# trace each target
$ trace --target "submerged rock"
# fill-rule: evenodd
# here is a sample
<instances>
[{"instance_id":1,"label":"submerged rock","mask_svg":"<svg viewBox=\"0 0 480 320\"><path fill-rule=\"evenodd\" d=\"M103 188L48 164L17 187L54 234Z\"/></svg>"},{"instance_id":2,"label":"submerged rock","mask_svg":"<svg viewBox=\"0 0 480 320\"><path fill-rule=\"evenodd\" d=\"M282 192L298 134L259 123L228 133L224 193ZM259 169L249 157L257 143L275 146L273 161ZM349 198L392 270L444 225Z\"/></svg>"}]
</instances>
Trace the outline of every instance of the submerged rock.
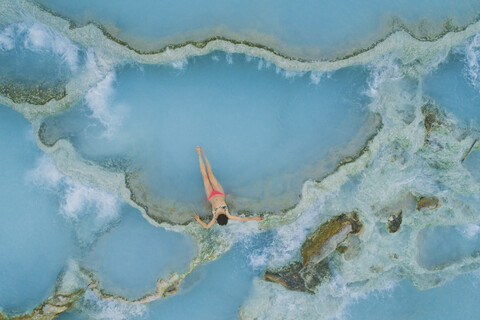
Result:
<instances>
[{"instance_id":1,"label":"submerged rock","mask_svg":"<svg viewBox=\"0 0 480 320\"><path fill-rule=\"evenodd\" d=\"M400 228L402 221L402 210L400 210L400 211L391 215L388 219L387 226L388 230L390 233L394 233L398 231Z\"/></svg>"},{"instance_id":2,"label":"submerged rock","mask_svg":"<svg viewBox=\"0 0 480 320\"><path fill-rule=\"evenodd\" d=\"M28 85L24 83L0 83L0 94L9 98L15 103L27 103L35 105L43 105L47 103L52 100L59 100L63 99L66 95L66 89L64 83L59 83L55 85L49 86L41 84L39 85Z\"/></svg>"},{"instance_id":3,"label":"submerged rock","mask_svg":"<svg viewBox=\"0 0 480 320\"><path fill-rule=\"evenodd\" d=\"M426 132L427 135L431 133L436 127L444 125L444 123L442 120L443 116L440 112L438 108L431 104L426 104L421 107L421 110L424 116L424 125Z\"/></svg>"},{"instance_id":4,"label":"submerged rock","mask_svg":"<svg viewBox=\"0 0 480 320\"><path fill-rule=\"evenodd\" d=\"M72 293L57 293L45 301L39 306L34 309L31 314L25 314L9 318L5 317L0 313L0 320L4 319L19 320L49 320L57 318L58 315L72 308L73 304L82 296L85 290L84 289L80 289Z\"/></svg>"},{"instance_id":5,"label":"submerged rock","mask_svg":"<svg viewBox=\"0 0 480 320\"><path fill-rule=\"evenodd\" d=\"M351 238L346 246L339 247L339 251L343 251L346 260L351 259L358 254L360 240L354 234L361 232L362 224L359 220L356 212L352 212L347 214L342 214L329 220L313 231L303 244L301 248L302 262L297 261L287 266L274 270L266 270L264 274L264 280L266 281L278 283L290 290L306 292L313 294L316 287L323 281L330 278L331 275L326 257L338 247L340 243L344 242L348 237Z\"/></svg>"},{"instance_id":6,"label":"submerged rock","mask_svg":"<svg viewBox=\"0 0 480 320\"><path fill-rule=\"evenodd\" d=\"M328 263L325 261L313 266L305 266L300 262L298 261L277 270L267 270L264 275L264 280L266 281L278 283L290 290L306 292L314 294L314 290L322 281L330 279L331 275L330 269L328 267Z\"/></svg>"},{"instance_id":7,"label":"submerged rock","mask_svg":"<svg viewBox=\"0 0 480 320\"><path fill-rule=\"evenodd\" d=\"M347 238L341 245L337 247L337 251L338 251L343 254L343 258L347 261L354 259L359 254L360 250L360 240L358 236L354 234L350 233Z\"/></svg>"},{"instance_id":8,"label":"submerged rock","mask_svg":"<svg viewBox=\"0 0 480 320\"><path fill-rule=\"evenodd\" d=\"M418 211L422 211L433 210L438 208L441 207L441 204L438 198L434 196L430 197L423 197L418 200L416 208Z\"/></svg>"},{"instance_id":9,"label":"submerged rock","mask_svg":"<svg viewBox=\"0 0 480 320\"><path fill-rule=\"evenodd\" d=\"M356 234L361 230L362 224L359 220L356 212L352 212L347 214L342 214L329 220L329 221L323 224L312 233L308 237L301 247L301 253L304 265L317 263L321 261L337 248L338 245L345 240L350 233Z\"/></svg>"}]
</instances>

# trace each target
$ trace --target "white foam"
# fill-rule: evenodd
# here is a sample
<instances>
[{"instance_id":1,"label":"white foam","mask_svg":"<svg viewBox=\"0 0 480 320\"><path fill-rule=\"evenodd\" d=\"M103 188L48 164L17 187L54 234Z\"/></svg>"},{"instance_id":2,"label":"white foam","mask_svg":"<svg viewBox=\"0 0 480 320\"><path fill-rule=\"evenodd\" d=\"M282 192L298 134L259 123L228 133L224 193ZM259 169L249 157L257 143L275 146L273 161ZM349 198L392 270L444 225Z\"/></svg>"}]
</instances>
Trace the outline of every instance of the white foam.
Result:
<instances>
[{"instance_id":1,"label":"white foam","mask_svg":"<svg viewBox=\"0 0 480 320\"><path fill-rule=\"evenodd\" d=\"M301 71L286 70L281 68L277 66L275 69L275 71L278 75L279 74L286 79L292 79L303 76L306 73Z\"/></svg>"},{"instance_id":2,"label":"white foam","mask_svg":"<svg viewBox=\"0 0 480 320\"><path fill-rule=\"evenodd\" d=\"M182 48L171 54L140 56L109 42L102 36L95 38L98 32L93 25L72 30L64 28L65 32L79 40L96 41L98 45L117 53L119 57L130 56L134 59L148 63L170 62L177 58L197 54L203 54L215 49L222 49L233 52L242 52L270 58L277 65L294 70L312 70L329 71L353 64L364 64L372 61L372 75L369 80L369 88L367 95L373 99L372 110L382 114L386 128L372 144L361 160L339 169L339 173L326 178L320 183L308 182L303 193L303 200L318 196L322 191L329 192L344 183L345 175L360 173L364 180L357 198L349 198L349 202L345 204L333 202L324 210L302 212L300 218L294 223L278 230L273 249L259 253L256 263L262 264L267 260L286 261L298 253L298 249L308 230L318 224L317 218L320 213L337 214L350 206L359 206L365 214L367 229L362 239L365 245L364 254L344 268L343 273L355 279L363 280L369 277L381 277L383 273L375 274L368 268L376 262L387 270L395 264L406 266L412 276L421 279L426 271L416 267L411 244L416 242L413 232L405 242L407 247L403 252L402 261L396 262L389 261L388 253L392 250L392 243L398 246L394 241L388 242L388 239L397 239L402 233L383 238L374 224L377 218L372 207L388 203L404 195L408 189L418 195L440 192L439 187L432 177L437 178L449 188L455 188L455 181L445 179L432 169L425 173L414 172L411 168L419 165L427 167L423 162L428 157L420 147L424 142L424 131L418 109L420 100L399 95L387 85L403 78L403 73L399 72L398 64L393 55L383 54L394 48L403 51L406 61L413 61L427 53L434 52L435 60L442 56L444 47L449 47L465 37L461 33L449 34L436 42L420 42L412 39L405 33L396 33L373 49L349 59L332 62L325 61L303 63L282 58L256 48L219 41L212 43L201 49L190 47ZM403 227L422 228L427 224L456 223L464 219L449 203L444 203L442 208L435 212L435 216L429 216L430 213L405 215ZM281 287L277 295L266 292L268 306L277 303L281 307L288 301L288 310L298 317L302 310L296 310L306 295L287 292ZM89 194L89 190L73 190L70 209L74 216L77 209L82 207L84 202L82 194ZM416 117L410 126L406 126L398 114L405 113L407 104L415 106ZM460 141L448 140L458 150L462 150ZM433 156L455 159L450 154L442 155L441 152ZM336 291L344 294L341 285L333 283ZM362 167L361 162L365 162L369 169L361 172ZM431 284L427 281L418 281L423 287ZM290 296L303 297L297 301L290 300ZM291 74L284 73L285 78L295 77L295 73ZM449 272L454 273L459 272L453 268ZM382 242L382 248L375 246ZM477 24L465 32L471 29L478 28ZM318 309L316 314L320 314L322 310ZM230 54L226 54L227 63ZM304 208L301 204L296 208ZM372 255L375 250L376 256Z\"/></svg>"},{"instance_id":3,"label":"white foam","mask_svg":"<svg viewBox=\"0 0 480 320\"><path fill-rule=\"evenodd\" d=\"M400 69L395 57L393 54L387 54L377 58L374 62L370 64L370 69L371 73L368 82L368 89L364 92L369 98L375 99L379 97L378 90L381 85L387 81L393 81L401 79L404 76ZM378 105L376 102L370 105Z\"/></svg>"},{"instance_id":4,"label":"white foam","mask_svg":"<svg viewBox=\"0 0 480 320\"><path fill-rule=\"evenodd\" d=\"M319 84L321 80L324 75L324 73L322 72L316 72L312 71L311 73L310 71L310 79L312 84L317 85Z\"/></svg>"},{"instance_id":5,"label":"white foam","mask_svg":"<svg viewBox=\"0 0 480 320\"><path fill-rule=\"evenodd\" d=\"M465 48L465 70L467 78L474 87L480 87L480 33L475 35L468 44Z\"/></svg>"},{"instance_id":6,"label":"white foam","mask_svg":"<svg viewBox=\"0 0 480 320\"><path fill-rule=\"evenodd\" d=\"M188 64L188 62L187 58L183 58L185 59L180 59L172 62L171 65L174 69L180 70L184 71Z\"/></svg>"},{"instance_id":7,"label":"white foam","mask_svg":"<svg viewBox=\"0 0 480 320\"><path fill-rule=\"evenodd\" d=\"M38 52L45 51L51 52L56 55L62 58L67 64L72 71L77 71L79 59L78 54L79 48L71 42L71 41L55 32L53 29L36 22L30 25L20 24L17 31L23 32L25 30L24 47L29 50Z\"/></svg>"},{"instance_id":8,"label":"white foam","mask_svg":"<svg viewBox=\"0 0 480 320\"><path fill-rule=\"evenodd\" d=\"M231 53L227 52L225 55L226 62L229 64L233 64L233 57Z\"/></svg>"},{"instance_id":9,"label":"white foam","mask_svg":"<svg viewBox=\"0 0 480 320\"><path fill-rule=\"evenodd\" d=\"M112 138L116 133L122 122L122 111L123 107L120 105L113 106L112 101L114 90L113 86L116 78L115 72L111 71L106 75L104 79L97 83L94 87L87 91L85 98L87 105L92 112L91 117L97 120L105 127L105 130L102 135L107 138Z\"/></svg>"},{"instance_id":10,"label":"white foam","mask_svg":"<svg viewBox=\"0 0 480 320\"><path fill-rule=\"evenodd\" d=\"M109 63L107 63L100 53L92 48L88 48L86 52L86 60L85 65L88 72L93 74L97 76L98 77L105 77L105 75L109 72L111 72L111 67Z\"/></svg>"},{"instance_id":11,"label":"white foam","mask_svg":"<svg viewBox=\"0 0 480 320\"><path fill-rule=\"evenodd\" d=\"M278 228L275 233L271 245L257 252L256 255L251 257L253 265L258 265L267 262L270 266L275 267L286 263L299 255L299 250L308 233L311 231L312 227L318 224L318 220L322 216L325 198L319 198L314 205L305 211L297 220L290 224L285 225Z\"/></svg>"},{"instance_id":12,"label":"white foam","mask_svg":"<svg viewBox=\"0 0 480 320\"><path fill-rule=\"evenodd\" d=\"M50 189L57 189L64 178L64 177L56 167L51 157L45 155L37 159L35 168L28 173L27 178L31 181L37 186L41 189L47 188Z\"/></svg>"},{"instance_id":13,"label":"white foam","mask_svg":"<svg viewBox=\"0 0 480 320\"><path fill-rule=\"evenodd\" d=\"M99 299L91 290L87 289L81 302L83 307L82 309L91 319L106 320L120 320L131 319L136 317L140 317L146 313L146 306L142 304L128 304L116 301L104 300Z\"/></svg>"},{"instance_id":14,"label":"white foam","mask_svg":"<svg viewBox=\"0 0 480 320\"><path fill-rule=\"evenodd\" d=\"M56 167L51 157L44 155L37 160L36 167L26 175L34 184L43 189L46 187L52 191L58 193L61 199L60 204L60 213L68 219L77 220L87 215L88 209L94 209L95 215L95 221L99 224L104 224L109 222L118 217L120 212L121 204L120 200L114 195L108 192L95 188L90 187L63 175Z\"/></svg>"},{"instance_id":15,"label":"white foam","mask_svg":"<svg viewBox=\"0 0 480 320\"><path fill-rule=\"evenodd\" d=\"M15 47L15 35L14 28L11 24L10 26L6 26L0 33L0 50L6 51L11 50Z\"/></svg>"},{"instance_id":16,"label":"white foam","mask_svg":"<svg viewBox=\"0 0 480 320\"><path fill-rule=\"evenodd\" d=\"M16 46L17 41L23 39L22 43L22 47L33 52L44 53L49 53L58 56L62 61L68 65L71 71L76 71L79 66L79 58L78 54L79 48L71 41L56 32L48 26L35 22L21 22L6 26L0 33L0 50L6 51L13 50Z\"/></svg>"},{"instance_id":17,"label":"white foam","mask_svg":"<svg viewBox=\"0 0 480 320\"><path fill-rule=\"evenodd\" d=\"M77 220L86 214L89 208L94 208L96 214L95 218L97 222L103 223L107 223L118 217L121 205L121 204L117 197L105 191L93 188L67 178L66 179L66 188L63 200L61 204L60 211L63 215L71 219Z\"/></svg>"},{"instance_id":18,"label":"white foam","mask_svg":"<svg viewBox=\"0 0 480 320\"><path fill-rule=\"evenodd\" d=\"M471 240L472 240L477 237L480 233L480 226L477 224L470 224L464 226L458 227L462 233L462 234L466 239Z\"/></svg>"}]
</instances>

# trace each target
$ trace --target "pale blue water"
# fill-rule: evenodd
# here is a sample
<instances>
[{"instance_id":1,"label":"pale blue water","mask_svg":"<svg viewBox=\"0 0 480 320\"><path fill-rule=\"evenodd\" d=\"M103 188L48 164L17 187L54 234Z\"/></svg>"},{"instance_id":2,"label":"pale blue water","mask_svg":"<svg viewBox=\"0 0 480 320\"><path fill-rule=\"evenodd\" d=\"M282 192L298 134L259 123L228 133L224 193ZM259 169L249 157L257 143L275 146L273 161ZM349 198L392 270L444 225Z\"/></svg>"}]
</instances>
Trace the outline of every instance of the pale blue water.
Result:
<instances>
[{"instance_id":1,"label":"pale blue water","mask_svg":"<svg viewBox=\"0 0 480 320\"><path fill-rule=\"evenodd\" d=\"M480 291L478 275L472 275L468 274L459 276L453 280L440 287L420 291L416 289L406 280L399 282L393 289L383 292L373 292L365 299L360 298L357 302L353 302L346 311L345 319L410 319L414 320L421 319L475 319L478 315L478 295Z\"/></svg>"},{"instance_id":2,"label":"pale blue water","mask_svg":"<svg viewBox=\"0 0 480 320\"><path fill-rule=\"evenodd\" d=\"M418 258L418 262L423 266L427 268L432 269L445 266L462 259L480 254L480 238L478 233L476 233L479 226L474 225L468 226L448 226L430 227L423 230L418 240L419 251Z\"/></svg>"},{"instance_id":3,"label":"pale blue water","mask_svg":"<svg viewBox=\"0 0 480 320\"><path fill-rule=\"evenodd\" d=\"M480 166L480 152L476 151L474 151L465 159L464 164L464 165L477 180L478 181L480 181L480 172L478 169Z\"/></svg>"},{"instance_id":4,"label":"pale blue water","mask_svg":"<svg viewBox=\"0 0 480 320\"><path fill-rule=\"evenodd\" d=\"M32 21L19 23L0 26L0 83L7 83L12 80L17 83L21 83L28 87L41 85L45 88L59 84L65 83L72 74L75 74L84 63L84 52L78 47L66 38L56 37L54 31L49 28ZM53 41L54 45L50 46Z\"/></svg>"},{"instance_id":5,"label":"pale blue water","mask_svg":"<svg viewBox=\"0 0 480 320\"><path fill-rule=\"evenodd\" d=\"M371 0L366 2L350 1L304 2L300 5L289 1L247 1L228 3L221 1L193 1L185 2L144 0L138 6L128 6L128 1L103 2L91 1L76 2L52 0L38 0L41 4L81 24L94 21L103 25L116 36L143 49L152 50L161 48L168 44L175 44L190 40L200 41L218 35L240 40L245 39L261 44L265 43L287 54L293 54L308 58L327 57L331 58L351 52L382 38L392 29L392 20L396 19L405 22L407 26L421 35L440 33L446 16L452 18L454 23L462 25L471 22L480 7L480 1L427 1L417 2L409 0L390 2Z\"/></svg>"},{"instance_id":6,"label":"pale blue water","mask_svg":"<svg viewBox=\"0 0 480 320\"><path fill-rule=\"evenodd\" d=\"M147 293L155 292L156 280L162 278L167 279L169 274L175 271L185 272L190 262L198 254L191 238L185 235L159 229L151 225L132 208L126 208L122 214L122 221L117 225L113 226L109 233L99 240L92 251L88 253L84 262L97 274L105 289L109 292L129 298L139 298Z\"/></svg>"},{"instance_id":7,"label":"pale blue water","mask_svg":"<svg viewBox=\"0 0 480 320\"><path fill-rule=\"evenodd\" d=\"M311 74L278 74L273 66L266 67L263 60L246 61L251 58L241 55L232 55L232 65L226 61L225 54L219 52L208 56L190 59L184 70L178 70L171 67L128 66L118 69L116 78L110 75L101 87L80 104L62 114L45 120L45 135L52 143L61 137L67 137L86 158L109 164L121 161L130 162L133 169L140 168L142 183L152 190L152 197L193 204L198 208L205 196L198 167L198 159L194 150L195 145L202 145L227 193L246 198L250 203L259 201L258 210L271 210L288 207L296 202L303 182L308 178L319 178L330 172L342 157L358 152L366 139L374 130L372 116L366 109L368 99L361 94L366 88L367 71L362 68L354 67L340 70L332 74L324 75L319 84L312 82ZM108 95L106 107L99 103L97 96ZM237 209L249 208L244 200ZM106 116L114 110L113 116Z\"/></svg>"},{"instance_id":8,"label":"pale blue water","mask_svg":"<svg viewBox=\"0 0 480 320\"><path fill-rule=\"evenodd\" d=\"M4 106L0 107L0 122L1 148L6 152L1 158L1 187L0 200L2 204L0 243L1 254L0 267L0 304L5 314L19 314L34 308L51 294L60 272L67 267L67 261L71 259L78 261L84 267L97 271L107 290L113 293L138 297L154 291L157 279L165 278L173 271L185 270L196 253L195 245L188 236L156 228L143 219L137 210L125 205L112 217L100 217L108 212L98 203L82 204L79 211L70 212L68 208L88 200L89 193L80 187L64 181L53 184L59 173L52 172L50 167L42 167L42 153L34 143L32 127L22 116ZM79 214L74 217L68 214Z\"/></svg>"},{"instance_id":9,"label":"pale blue water","mask_svg":"<svg viewBox=\"0 0 480 320\"><path fill-rule=\"evenodd\" d=\"M426 94L432 97L437 104L453 114L466 125L470 125L478 128L480 125L480 113L478 110L478 104L480 100L480 91L472 83L468 76L469 69L465 65L465 54L461 53L456 53L449 56L446 61L439 66L437 70L433 71L430 75L426 77L424 86Z\"/></svg>"},{"instance_id":10,"label":"pale blue water","mask_svg":"<svg viewBox=\"0 0 480 320\"><path fill-rule=\"evenodd\" d=\"M0 106L0 144L3 151L0 161L1 170L0 175L0 202L2 206L0 218L0 301L1 308L7 313L22 313L36 306L48 297L55 284L56 278L65 265L66 260L76 253L72 249L73 239L71 235L71 230L62 218L57 215L58 203L55 197L39 189L32 180L30 171L34 169L37 161L41 154L33 139L31 126L22 116L5 106Z\"/></svg>"},{"instance_id":11,"label":"pale blue water","mask_svg":"<svg viewBox=\"0 0 480 320\"><path fill-rule=\"evenodd\" d=\"M165 318L188 319L238 319L238 310L250 292L254 277L261 276L262 270L251 265L250 257L254 251L260 247L268 244L269 236L263 235L250 238L251 243L238 243L226 254L216 261L207 264L196 269L183 283L179 294L157 302L153 303L145 316L140 317L140 319L161 319Z\"/></svg>"},{"instance_id":12,"label":"pale blue water","mask_svg":"<svg viewBox=\"0 0 480 320\"><path fill-rule=\"evenodd\" d=\"M478 306L478 268L480 264L480 155L478 142L463 163L459 162L480 133L480 24L474 21L480 10L479 1L369 2L294 3L282 2L141 2L71 2L44 0L38 2L78 23L74 27L34 6L36 2L3 1L0 5L0 83L2 87L0 118L0 318L29 312L58 290L64 293L85 290L73 305L59 319L476 319ZM327 258L333 277L324 281L314 294L289 291L280 285L263 281L264 270L283 266L300 257L300 248L309 232L335 215L356 210L364 226L364 232L347 240L350 252L334 252ZM210 219L194 147L202 145L227 193L227 203L234 214L267 212L264 222L230 222L227 228L216 226L206 231L192 220L194 209ZM176 51L172 48L156 55L134 55L131 50L114 45L93 27L80 27L91 20L140 51L216 36L254 42L291 56L291 60L275 56L244 46L216 47L228 51ZM154 293L158 281L186 272L194 260L193 271L180 282L178 292L137 303L129 301ZM450 25L472 25L463 33L452 33L435 41L413 41L410 36L398 34L368 50L402 22L418 38L439 36ZM429 102L445 112L445 120L427 137L421 107ZM65 98L31 106L10 98L20 93L34 100L54 86L65 87ZM334 59L364 48L364 55L334 62L298 63L299 58ZM439 208L416 211L417 200L428 195L439 198ZM387 232L389 216L402 210L403 222L397 233ZM158 221L168 221L162 225L150 224L140 210L146 209ZM40 93L21 90L38 86ZM99 296L96 286L103 289L104 296Z\"/></svg>"}]
</instances>

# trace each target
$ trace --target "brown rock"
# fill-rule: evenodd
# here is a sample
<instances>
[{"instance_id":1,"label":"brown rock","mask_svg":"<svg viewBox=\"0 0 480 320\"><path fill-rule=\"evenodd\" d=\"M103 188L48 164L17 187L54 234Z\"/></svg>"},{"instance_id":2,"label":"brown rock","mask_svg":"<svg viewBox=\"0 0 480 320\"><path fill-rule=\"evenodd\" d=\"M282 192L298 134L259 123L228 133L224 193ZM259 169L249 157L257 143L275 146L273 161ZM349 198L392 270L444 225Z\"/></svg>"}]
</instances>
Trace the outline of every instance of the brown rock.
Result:
<instances>
[{"instance_id":1,"label":"brown rock","mask_svg":"<svg viewBox=\"0 0 480 320\"><path fill-rule=\"evenodd\" d=\"M401 225L402 221L402 210L401 210L395 214L392 214L388 219L387 226L388 230L390 233L394 233L398 231Z\"/></svg>"},{"instance_id":2,"label":"brown rock","mask_svg":"<svg viewBox=\"0 0 480 320\"><path fill-rule=\"evenodd\" d=\"M358 236L354 234L350 233L352 234L349 234L346 240L341 246L345 246L346 248L345 252L343 252L343 256L346 261L352 260L353 259L358 256L358 255L360 251L360 240Z\"/></svg>"},{"instance_id":3,"label":"brown rock","mask_svg":"<svg viewBox=\"0 0 480 320\"><path fill-rule=\"evenodd\" d=\"M266 270L264 274L264 280L266 281L278 283L290 290L308 292L308 290L305 285L305 282L301 276L300 272L304 266L299 262L294 262L292 264L277 270Z\"/></svg>"},{"instance_id":4,"label":"brown rock","mask_svg":"<svg viewBox=\"0 0 480 320\"><path fill-rule=\"evenodd\" d=\"M436 127L444 125L444 123L442 120L443 116L440 112L438 108L437 108L433 105L429 104L425 104L427 105L422 106L421 110L424 116L424 126L426 130L426 134L428 135L431 131L435 129Z\"/></svg>"},{"instance_id":5,"label":"brown rock","mask_svg":"<svg viewBox=\"0 0 480 320\"><path fill-rule=\"evenodd\" d=\"M362 225L355 211L347 214L342 214L329 220L314 231L310 235L301 247L301 251L303 262L297 261L289 265L276 270L266 270L264 274L264 280L266 281L278 283L290 290L306 292L313 294L316 287L323 281L331 277L331 273L328 267L328 262L325 258L332 252L337 249L338 245L346 239L351 234L360 232ZM357 236L353 236L352 240L345 246L339 247L339 250L344 252L344 257L351 258L358 254L359 246L359 240Z\"/></svg>"},{"instance_id":6,"label":"brown rock","mask_svg":"<svg viewBox=\"0 0 480 320\"><path fill-rule=\"evenodd\" d=\"M297 261L287 266L277 270L266 270L264 274L264 281L279 283L287 289L295 291L300 291L314 294L315 289L321 282L330 278L332 276L327 262L325 261L313 266L305 266L300 262Z\"/></svg>"},{"instance_id":7,"label":"brown rock","mask_svg":"<svg viewBox=\"0 0 480 320\"><path fill-rule=\"evenodd\" d=\"M64 312L72 307L75 301L76 301L84 294L84 289L80 289L72 293L57 293L53 296L44 301L41 305L33 309L32 313L15 316L8 319L15 320L52 320L56 318L59 314ZM0 320L3 319L0 312Z\"/></svg>"},{"instance_id":8,"label":"brown rock","mask_svg":"<svg viewBox=\"0 0 480 320\"><path fill-rule=\"evenodd\" d=\"M422 211L433 210L438 208L441 207L441 204L438 198L433 196L434 197L423 197L418 200L416 208L418 211Z\"/></svg>"},{"instance_id":9,"label":"brown rock","mask_svg":"<svg viewBox=\"0 0 480 320\"><path fill-rule=\"evenodd\" d=\"M319 263L321 261L337 248L338 245L345 240L350 233L357 233L361 230L362 225L358 218L357 212L352 212L347 214L342 214L329 220L329 221L323 224L312 233L308 237L301 247L301 253L303 261L303 265Z\"/></svg>"}]
</instances>

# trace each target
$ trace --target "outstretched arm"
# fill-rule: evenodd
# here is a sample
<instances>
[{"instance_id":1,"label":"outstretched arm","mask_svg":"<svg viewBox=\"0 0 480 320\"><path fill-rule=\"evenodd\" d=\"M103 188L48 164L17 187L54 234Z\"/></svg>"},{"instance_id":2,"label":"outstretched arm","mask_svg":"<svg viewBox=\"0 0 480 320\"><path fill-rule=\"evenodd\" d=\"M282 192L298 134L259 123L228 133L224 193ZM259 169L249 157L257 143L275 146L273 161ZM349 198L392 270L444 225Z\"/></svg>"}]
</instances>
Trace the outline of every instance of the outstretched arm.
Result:
<instances>
[{"instance_id":1,"label":"outstretched arm","mask_svg":"<svg viewBox=\"0 0 480 320\"><path fill-rule=\"evenodd\" d=\"M212 220L207 224L201 220L198 214L196 212L194 216L194 217L204 228L208 229L213 226L216 221L215 217L214 219L213 217Z\"/></svg>"},{"instance_id":2,"label":"outstretched arm","mask_svg":"<svg viewBox=\"0 0 480 320\"><path fill-rule=\"evenodd\" d=\"M258 221L262 221L263 219L263 218L259 216L253 217L242 217L230 215L229 219L243 221L249 221L253 220Z\"/></svg>"},{"instance_id":3,"label":"outstretched arm","mask_svg":"<svg viewBox=\"0 0 480 320\"><path fill-rule=\"evenodd\" d=\"M262 221L263 219L263 218L259 216L253 217L242 217L231 215L227 208L226 213L226 214L229 219L241 221L249 221L253 220L258 221Z\"/></svg>"}]
</instances>

